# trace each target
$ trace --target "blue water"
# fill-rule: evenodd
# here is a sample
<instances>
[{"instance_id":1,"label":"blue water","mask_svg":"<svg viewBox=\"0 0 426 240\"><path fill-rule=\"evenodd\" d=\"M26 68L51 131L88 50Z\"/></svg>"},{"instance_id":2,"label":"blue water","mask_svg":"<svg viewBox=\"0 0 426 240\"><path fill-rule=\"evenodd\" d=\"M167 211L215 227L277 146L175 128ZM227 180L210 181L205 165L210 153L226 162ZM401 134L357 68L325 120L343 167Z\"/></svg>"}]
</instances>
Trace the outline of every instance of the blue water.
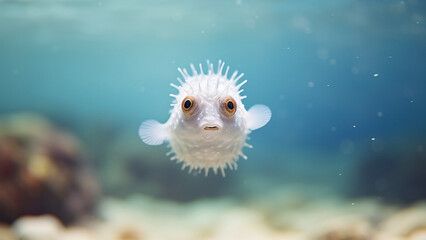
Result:
<instances>
[{"instance_id":1,"label":"blue water","mask_svg":"<svg viewBox=\"0 0 426 240\"><path fill-rule=\"evenodd\" d=\"M424 160L426 147L426 3L422 1L357 1L353 0L301 1L292 0L282 1L135 1L4 1L0 2L0 113L4 115L22 111L29 111L44 114L57 124L74 132L86 141L89 152L105 135L96 136L96 130L86 131L94 126L101 126L114 132L107 137L111 139L121 132L133 132L136 142L138 124L147 119L168 120L171 98L167 95L174 92L169 83L177 83L178 67L189 67L190 63L224 60L234 70L243 71L248 82L244 87L248 97L244 103L247 107L259 103L268 105L272 111L272 120L267 126L253 133L251 143L255 149L246 150L249 160L240 162L240 170L230 173L235 180L254 174L278 184L291 182L336 184L341 181L337 176L351 184L364 173L356 171L357 163L366 162L369 155L418 156ZM92 151L93 156L104 157L101 146ZM152 148L154 152L166 153L164 148ZM396 158L404 167L404 157Z\"/></svg>"}]
</instances>

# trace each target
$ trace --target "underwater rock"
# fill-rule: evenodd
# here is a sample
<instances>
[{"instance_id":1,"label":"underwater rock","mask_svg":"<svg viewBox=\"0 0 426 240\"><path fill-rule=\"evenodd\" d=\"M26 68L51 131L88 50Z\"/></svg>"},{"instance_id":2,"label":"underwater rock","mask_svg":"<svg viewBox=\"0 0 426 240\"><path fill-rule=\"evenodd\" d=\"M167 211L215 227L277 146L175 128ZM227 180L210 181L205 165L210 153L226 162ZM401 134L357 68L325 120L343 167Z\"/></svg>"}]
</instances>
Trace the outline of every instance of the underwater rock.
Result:
<instances>
[{"instance_id":1,"label":"underwater rock","mask_svg":"<svg viewBox=\"0 0 426 240\"><path fill-rule=\"evenodd\" d=\"M5 238L11 240L17 239L34 240L100 240L97 233L93 230L81 227L75 227L75 226L66 228L57 218L51 215L43 215L39 216L26 216L20 218L14 222L10 231L14 233L14 238ZM0 239L3 237L0 233Z\"/></svg>"},{"instance_id":2,"label":"underwater rock","mask_svg":"<svg viewBox=\"0 0 426 240\"><path fill-rule=\"evenodd\" d=\"M34 217L29 216L18 219L12 226L13 230L20 239L43 240L53 240L58 239L58 237L63 230L63 226L58 219L53 216L49 215L44 215L40 216Z\"/></svg>"},{"instance_id":3,"label":"underwater rock","mask_svg":"<svg viewBox=\"0 0 426 240\"><path fill-rule=\"evenodd\" d=\"M35 114L21 113L0 118L0 222L11 223L21 216L30 215L53 214L66 224L90 214L96 202L99 191L98 185L92 173L88 168L83 149L80 143L73 135L55 127L47 119Z\"/></svg>"}]
</instances>

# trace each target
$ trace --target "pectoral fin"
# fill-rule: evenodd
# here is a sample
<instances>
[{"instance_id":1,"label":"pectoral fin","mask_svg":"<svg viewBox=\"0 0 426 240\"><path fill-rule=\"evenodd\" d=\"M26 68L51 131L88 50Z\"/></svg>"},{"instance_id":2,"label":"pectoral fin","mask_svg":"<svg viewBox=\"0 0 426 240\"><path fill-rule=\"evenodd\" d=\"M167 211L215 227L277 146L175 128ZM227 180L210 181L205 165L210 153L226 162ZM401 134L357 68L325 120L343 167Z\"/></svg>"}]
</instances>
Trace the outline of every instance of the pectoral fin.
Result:
<instances>
[{"instance_id":1,"label":"pectoral fin","mask_svg":"<svg viewBox=\"0 0 426 240\"><path fill-rule=\"evenodd\" d=\"M162 124L155 120L147 120L142 123L139 128L139 136L143 142L149 145L159 145L161 144L167 139L168 135L167 128L166 124Z\"/></svg>"},{"instance_id":2,"label":"pectoral fin","mask_svg":"<svg viewBox=\"0 0 426 240\"><path fill-rule=\"evenodd\" d=\"M251 107L248 111L247 127L251 130L255 130L262 127L268 123L271 118L271 111L267 106L258 104Z\"/></svg>"}]
</instances>

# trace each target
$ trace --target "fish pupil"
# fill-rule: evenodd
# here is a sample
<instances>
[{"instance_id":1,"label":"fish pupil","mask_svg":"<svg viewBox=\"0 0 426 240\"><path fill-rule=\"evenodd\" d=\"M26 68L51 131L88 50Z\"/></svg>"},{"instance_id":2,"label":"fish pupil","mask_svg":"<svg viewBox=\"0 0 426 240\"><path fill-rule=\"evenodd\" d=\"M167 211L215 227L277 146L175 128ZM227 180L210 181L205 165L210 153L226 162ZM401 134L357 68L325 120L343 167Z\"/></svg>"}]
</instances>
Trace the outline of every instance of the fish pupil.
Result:
<instances>
[{"instance_id":1,"label":"fish pupil","mask_svg":"<svg viewBox=\"0 0 426 240\"><path fill-rule=\"evenodd\" d=\"M234 108L234 105L232 101L228 101L227 103L227 107L231 110L235 109Z\"/></svg>"},{"instance_id":2,"label":"fish pupil","mask_svg":"<svg viewBox=\"0 0 426 240\"><path fill-rule=\"evenodd\" d=\"M184 104L184 108L186 109L190 108L192 104L190 100L188 100L190 99L186 100Z\"/></svg>"}]
</instances>

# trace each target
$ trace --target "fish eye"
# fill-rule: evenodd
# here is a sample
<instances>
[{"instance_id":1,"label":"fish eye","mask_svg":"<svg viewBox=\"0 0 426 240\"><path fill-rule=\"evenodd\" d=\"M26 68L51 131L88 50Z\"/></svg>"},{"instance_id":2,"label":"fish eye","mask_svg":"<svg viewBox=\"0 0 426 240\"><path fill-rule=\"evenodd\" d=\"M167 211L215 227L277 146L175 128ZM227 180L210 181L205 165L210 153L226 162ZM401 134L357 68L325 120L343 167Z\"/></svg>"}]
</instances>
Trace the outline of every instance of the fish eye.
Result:
<instances>
[{"instance_id":1,"label":"fish eye","mask_svg":"<svg viewBox=\"0 0 426 240\"><path fill-rule=\"evenodd\" d=\"M187 96L182 102L182 110L184 113L185 114L189 116L193 115L196 108L196 102L195 98L191 96Z\"/></svg>"},{"instance_id":2,"label":"fish eye","mask_svg":"<svg viewBox=\"0 0 426 240\"><path fill-rule=\"evenodd\" d=\"M221 107L223 115L224 115L229 118L233 116L235 114L237 107L237 105L235 101L232 97L228 97L227 99L226 97L222 103L222 107Z\"/></svg>"}]
</instances>

